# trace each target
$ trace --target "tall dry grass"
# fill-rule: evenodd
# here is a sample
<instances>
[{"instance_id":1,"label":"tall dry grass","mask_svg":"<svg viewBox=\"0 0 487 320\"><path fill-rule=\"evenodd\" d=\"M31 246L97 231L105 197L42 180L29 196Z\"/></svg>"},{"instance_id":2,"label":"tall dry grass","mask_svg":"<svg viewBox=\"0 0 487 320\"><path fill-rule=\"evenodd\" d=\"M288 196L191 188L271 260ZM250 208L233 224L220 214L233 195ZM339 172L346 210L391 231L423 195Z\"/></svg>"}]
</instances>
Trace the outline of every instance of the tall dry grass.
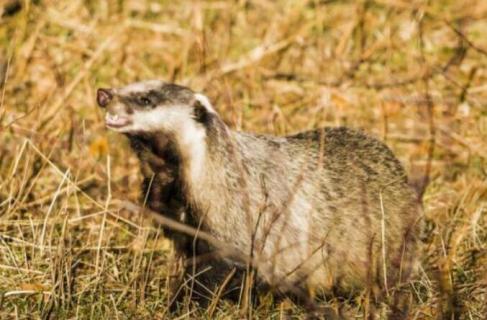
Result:
<instances>
[{"instance_id":1,"label":"tall dry grass","mask_svg":"<svg viewBox=\"0 0 487 320\"><path fill-rule=\"evenodd\" d=\"M483 1L299 1L53 1L7 0L0 4L0 319L69 318L115 319L167 317L167 264L171 248L158 226L120 206L121 200L137 202L140 184L136 159L123 138L105 131L101 112L95 107L94 90L100 86L117 86L140 79L157 78L179 82L206 93L233 129L280 134L324 126L344 125L362 128L386 141L400 158L420 190L429 182L424 194L426 222L420 277L409 285L415 297L410 311L415 319L449 318L484 319L487 314L487 71L487 2ZM241 318L240 305L220 299L208 309L189 303L176 315L181 318ZM275 304L272 296L262 295L252 307L253 318L304 316L304 310L290 302ZM360 310L360 301L339 301L331 296L321 303L334 307L345 304L352 310Z\"/></svg>"}]
</instances>

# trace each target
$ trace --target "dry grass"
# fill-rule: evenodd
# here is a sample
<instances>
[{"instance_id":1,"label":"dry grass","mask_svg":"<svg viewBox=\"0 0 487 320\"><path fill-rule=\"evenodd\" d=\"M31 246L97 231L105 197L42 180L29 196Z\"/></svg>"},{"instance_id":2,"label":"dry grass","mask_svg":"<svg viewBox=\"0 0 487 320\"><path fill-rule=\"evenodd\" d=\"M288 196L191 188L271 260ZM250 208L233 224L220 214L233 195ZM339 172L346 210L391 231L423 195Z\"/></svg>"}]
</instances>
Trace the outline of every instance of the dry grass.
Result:
<instances>
[{"instance_id":1,"label":"dry grass","mask_svg":"<svg viewBox=\"0 0 487 320\"><path fill-rule=\"evenodd\" d=\"M430 180L424 199L427 226L420 278L410 285L415 297L411 314L417 319L448 318L483 319L487 313L487 37L487 2L479 0L463 1L301 1L63 1L23 0L21 11L5 10L0 20L0 255L0 319L69 318L113 319L167 317L166 276L170 246L156 226L120 208L118 200L138 201L139 184L137 161L123 138L104 129L101 112L95 107L94 90L100 86L118 86L138 79L163 78L186 84L209 95L231 128L280 134L323 126L345 125L362 128L382 138L391 146L420 186L426 173ZM178 314L181 318L240 318L239 305L224 300L207 310L188 303ZM254 318L302 316L304 311L292 304L274 304L271 296L263 296L251 311ZM361 303L345 302L357 310ZM336 307L336 299L325 302Z\"/></svg>"}]
</instances>

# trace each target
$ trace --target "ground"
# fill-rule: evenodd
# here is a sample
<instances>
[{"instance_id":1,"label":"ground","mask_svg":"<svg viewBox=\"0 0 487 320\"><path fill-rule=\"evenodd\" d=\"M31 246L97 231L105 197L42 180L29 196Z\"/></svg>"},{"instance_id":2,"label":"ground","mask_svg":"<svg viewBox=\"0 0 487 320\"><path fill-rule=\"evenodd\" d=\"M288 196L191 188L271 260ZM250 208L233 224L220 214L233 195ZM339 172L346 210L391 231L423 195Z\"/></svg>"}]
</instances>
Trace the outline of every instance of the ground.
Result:
<instances>
[{"instance_id":1,"label":"ground","mask_svg":"<svg viewBox=\"0 0 487 320\"><path fill-rule=\"evenodd\" d=\"M0 3L0 319L118 319L167 318L167 264L171 249L160 228L143 216L121 208L122 201L138 203L140 178L136 159L123 137L105 130L102 113L95 105L96 87L118 86L138 80L157 78L184 84L207 95L232 129L281 135L324 126L345 125L366 130L387 143L399 158L420 190L429 182L423 196L426 226L418 278L408 286L413 296L411 319L484 319L487 312L487 42L487 2L479 0L461 1L405 1L393 0L359 1L80 1L7 0ZM216 298L209 308L186 303L174 317L219 319L304 317L305 311L291 302L274 303L272 295L262 295L251 308ZM331 297L319 303L335 308L342 304L360 319L363 305L360 300L339 301Z\"/></svg>"}]
</instances>

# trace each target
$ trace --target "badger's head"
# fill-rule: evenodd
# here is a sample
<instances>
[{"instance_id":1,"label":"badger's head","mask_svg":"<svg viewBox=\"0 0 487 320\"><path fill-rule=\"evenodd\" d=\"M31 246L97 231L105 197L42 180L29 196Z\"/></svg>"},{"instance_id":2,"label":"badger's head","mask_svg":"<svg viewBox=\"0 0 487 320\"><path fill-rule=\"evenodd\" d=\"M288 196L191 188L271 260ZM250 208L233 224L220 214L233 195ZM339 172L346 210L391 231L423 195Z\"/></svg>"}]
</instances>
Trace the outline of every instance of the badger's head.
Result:
<instances>
[{"instance_id":1,"label":"badger's head","mask_svg":"<svg viewBox=\"0 0 487 320\"><path fill-rule=\"evenodd\" d=\"M100 107L106 109L105 123L107 127L118 132L135 135L143 133L190 134L194 135L199 131L204 130L204 124L216 113L208 100L204 95L195 93L187 87L155 80L150 80L131 84L121 88L100 88L97 92L97 102Z\"/></svg>"}]
</instances>

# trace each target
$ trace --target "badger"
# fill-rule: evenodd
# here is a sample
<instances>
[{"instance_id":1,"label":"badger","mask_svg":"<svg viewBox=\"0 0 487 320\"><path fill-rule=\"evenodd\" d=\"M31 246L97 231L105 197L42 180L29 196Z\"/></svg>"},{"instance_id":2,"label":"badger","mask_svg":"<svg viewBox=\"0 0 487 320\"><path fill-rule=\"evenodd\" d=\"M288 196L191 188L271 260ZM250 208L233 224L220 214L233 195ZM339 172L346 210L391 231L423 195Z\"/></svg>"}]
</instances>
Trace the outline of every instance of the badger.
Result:
<instances>
[{"instance_id":1,"label":"badger","mask_svg":"<svg viewBox=\"0 0 487 320\"><path fill-rule=\"evenodd\" d=\"M403 284L407 283L416 266L421 216L421 208L414 190L409 186L405 170L389 148L378 140L358 130L342 127L317 129L283 137L236 131L226 125L207 97L184 86L155 80L134 83L120 88L100 88L97 92L97 104L106 110L106 127L127 136L141 163L145 203L150 209L206 232L223 244L236 248L244 255L252 257L258 280L280 292L300 292L314 298L316 294L355 293L367 291L376 299L390 295ZM185 258L212 251L211 244L195 248L193 238L167 229L166 235L174 242L176 255ZM242 268L246 259L221 254L216 250L211 259L215 270L209 277L216 279L222 274L219 265Z\"/></svg>"}]
</instances>

